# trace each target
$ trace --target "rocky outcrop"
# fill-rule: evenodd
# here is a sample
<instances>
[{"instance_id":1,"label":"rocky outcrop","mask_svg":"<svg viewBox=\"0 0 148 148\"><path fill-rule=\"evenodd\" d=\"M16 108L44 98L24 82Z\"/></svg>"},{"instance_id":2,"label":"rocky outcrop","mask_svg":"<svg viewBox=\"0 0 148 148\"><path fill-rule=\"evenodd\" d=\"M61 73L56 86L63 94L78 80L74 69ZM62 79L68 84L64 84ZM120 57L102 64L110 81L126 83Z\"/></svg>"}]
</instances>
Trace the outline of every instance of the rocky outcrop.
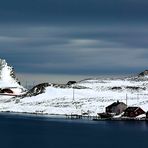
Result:
<instances>
[{"instance_id":1,"label":"rocky outcrop","mask_svg":"<svg viewBox=\"0 0 148 148\"><path fill-rule=\"evenodd\" d=\"M138 75L139 77L144 76L148 76L148 70L146 70L142 72Z\"/></svg>"},{"instance_id":2,"label":"rocky outcrop","mask_svg":"<svg viewBox=\"0 0 148 148\"><path fill-rule=\"evenodd\" d=\"M39 84L35 86L31 89L25 94L21 97L29 97L38 95L44 93L46 87L50 86L52 84L48 83L41 83L43 84Z\"/></svg>"},{"instance_id":3,"label":"rocky outcrop","mask_svg":"<svg viewBox=\"0 0 148 148\"><path fill-rule=\"evenodd\" d=\"M43 83L39 84L35 86L31 89L25 94L21 97L29 97L38 95L44 93L46 88L48 87L59 88L65 89L66 88L82 89L87 89L87 87L79 86L74 86L65 84L61 84L47 83Z\"/></svg>"}]
</instances>

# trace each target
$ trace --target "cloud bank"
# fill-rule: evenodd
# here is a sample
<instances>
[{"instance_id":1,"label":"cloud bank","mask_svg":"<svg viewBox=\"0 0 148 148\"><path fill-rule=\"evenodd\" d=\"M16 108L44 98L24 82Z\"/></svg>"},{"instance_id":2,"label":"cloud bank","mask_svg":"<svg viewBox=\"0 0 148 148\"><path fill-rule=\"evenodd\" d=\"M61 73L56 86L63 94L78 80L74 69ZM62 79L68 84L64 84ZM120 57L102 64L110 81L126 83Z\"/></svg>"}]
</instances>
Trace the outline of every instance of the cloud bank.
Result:
<instances>
[{"instance_id":1,"label":"cloud bank","mask_svg":"<svg viewBox=\"0 0 148 148\"><path fill-rule=\"evenodd\" d=\"M23 1L17 0L10 1L6 0L1 2L0 9L0 16L1 20L0 25L0 54L1 58L5 58L16 68L19 73L28 73L33 74L37 73L41 74L64 75L88 75L111 74L119 74L139 72L147 68L148 58L148 41L147 43L148 35L148 24L147 20L148 8L148 2L145 0L112 0L114 1L106 0L77 0L73 1L67 0L46 0L42 1L38 0L27 0Z\"/></svg>"}]
</instances>

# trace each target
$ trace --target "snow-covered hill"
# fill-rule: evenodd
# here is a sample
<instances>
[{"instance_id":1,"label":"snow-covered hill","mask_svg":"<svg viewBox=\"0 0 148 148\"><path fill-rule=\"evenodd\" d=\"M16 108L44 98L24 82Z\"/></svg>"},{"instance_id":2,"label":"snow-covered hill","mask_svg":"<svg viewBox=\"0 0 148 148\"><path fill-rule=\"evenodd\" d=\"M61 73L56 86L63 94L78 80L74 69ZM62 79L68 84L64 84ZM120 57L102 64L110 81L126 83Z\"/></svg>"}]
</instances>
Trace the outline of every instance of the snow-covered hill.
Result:
<instances>
[{"instance_id":1,"label":"snow-covered hill","mask_svg":"<svg viewBox=\"0 0 148 148\"><path fill-rule=\"evenodd\" d=\"M23 112L32 113L55 114L68 114L75 113L79 114L84 113L90 113L91 115L95 115L99 112L103 112L106 106L118 100L126 103L130 106L138 106L142 107L146 111L148 111L148 72L147 70L134 77L119 78L89 79L81 81L71 85L63 84L62 85L58 84L44 83L33 87L33 88L23 95L18 97L10 97L5 99L6 96L0 96L0 111L4 111ZM0 84L7 84L7 86L12 86L21 87L13 77L9 78L11 69L5 62L4 70L5 74L3 75L1 73L1 81L4 82ZM8 79L2 77L5 75L8 75ZM7 80L11 80L8 82Z\"/></svg>"}]
</instances>

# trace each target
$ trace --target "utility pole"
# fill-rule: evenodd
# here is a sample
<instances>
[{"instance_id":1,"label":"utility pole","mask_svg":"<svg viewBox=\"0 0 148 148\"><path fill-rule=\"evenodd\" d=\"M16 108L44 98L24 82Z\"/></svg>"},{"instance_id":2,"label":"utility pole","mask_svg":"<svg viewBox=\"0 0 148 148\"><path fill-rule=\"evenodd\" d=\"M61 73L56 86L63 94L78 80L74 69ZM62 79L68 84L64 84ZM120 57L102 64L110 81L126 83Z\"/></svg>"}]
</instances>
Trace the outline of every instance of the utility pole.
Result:
<instances>
[{"instance_id":1,"label":"utility pole","mask_svg":"<svg viewBox=\"0 0 148 148\"><path fill-rule=\"evenodd\" d=\"M75 90L73 86L73 103L77 110L77 106L75 100Z\"/></svg>"},{"instance_id":2,"label":"utility pole","mask_svg":"<svg viewBox=\"0 0 148 148\"><path fill-rule=\"evenodd\" d=\"M26 87L28 90L28 85L26 80Z\"/></svg>"},{"instance_id":3,"label":"utility pole","mask_svg":"<svg viewBox=\"0 0 148 148\"><path fill-rule=\"evenodd\" d=\"M73 89L73 102L75 99L75 97L74 94L75 96L74 91L74 87Z\"/></svg>"},{"instance_id":4,"label":"utility pole","mask_svg":"<svg viewBox=\"0 0 148 148\"><path fill-rule=\"evenodd\" d=\"M139 101L139 94L137 94L137 104Z\"/></svg>"},{"instance_id":5,"label":"utility pole","mask_svg":"<svg viewBox=\"0 0 148 148\"><path fill-rule=\"evenodd\" d=\"M128 97L126 93L126 105L129 105L127 104L128 102Z\"/></svg>"}]
</instances>

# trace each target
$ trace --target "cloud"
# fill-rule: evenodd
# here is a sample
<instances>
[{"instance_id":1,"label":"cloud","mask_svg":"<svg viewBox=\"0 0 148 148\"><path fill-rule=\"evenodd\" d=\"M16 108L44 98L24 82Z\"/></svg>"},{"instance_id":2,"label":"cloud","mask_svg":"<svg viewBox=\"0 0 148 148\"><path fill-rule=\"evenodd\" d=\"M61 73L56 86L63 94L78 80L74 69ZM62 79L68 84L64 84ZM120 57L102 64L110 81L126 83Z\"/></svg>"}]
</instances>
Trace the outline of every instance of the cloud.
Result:
<instances>
[{"instance_id":1,"label":"cloud","mask_svg":"<svg viewBox=\"0 0 148 148\"><path fill-rule=\"evenodd\" d=\"M85 24L85 22L80 24L64 24L60 23L55 25L49 24L37 24L35 25L28 23L28 25L22 25L18 24L10 26L1 24L0 27L0 56L7 59L9 63L13 65L19 73L37 73L50 74L83 75L92 74L92 75L108 73L112 74L117 73L117 74L124 73L129 73L135 71L137 72L142 70L147 69L147 58L148 52L147 50L148 46L147 42L148 36L148 30L147 25L142 23L140 24L129 23L125 24L118 24L115 22L109 22L109 25L104 22L100 23L96 22Z\"/></svg>"},{"instance_id":2,"label":"cloud","mask_svg":"<svg viewBox=\"0 0 148 148\"><path fill-rule=\"evenodd\" d=\"M38 23L45 22L52 23L53 21L58 22L65 22L71 21L76 22L76 20L80 22L91 20L96 20L100 21L105 20L123 22L126 20L131 21L135 20L136 21L137 19L147 21L148 3L146 0L123 0L111 0L113 1L108 0L102 1L104 0L77 0L73 1L65 0L59 1L61 0L45 0L43 1L39 0L33 1L35 0L22 0L24 1L16 0L11 1L9 0L1 0L0 11L0 17L2 22L15 22L22 23L33 22L31 23L38 22Z\"/></svg>"}]
</instances>

